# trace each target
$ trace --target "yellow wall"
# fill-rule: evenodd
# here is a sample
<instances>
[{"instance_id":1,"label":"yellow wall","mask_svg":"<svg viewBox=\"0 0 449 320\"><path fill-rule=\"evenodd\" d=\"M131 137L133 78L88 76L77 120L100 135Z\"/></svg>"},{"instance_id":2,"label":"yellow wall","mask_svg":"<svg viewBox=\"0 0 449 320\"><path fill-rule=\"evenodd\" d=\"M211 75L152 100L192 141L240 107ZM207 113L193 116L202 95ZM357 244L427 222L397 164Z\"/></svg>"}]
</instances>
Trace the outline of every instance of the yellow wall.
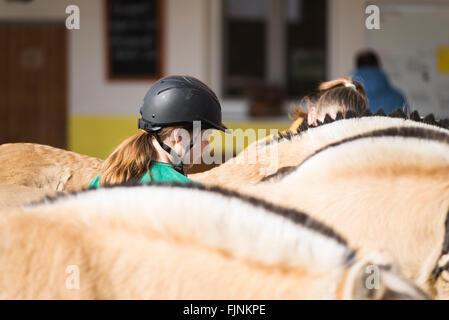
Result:
<instances>
[{"instance_id":1,"label":"yellow wall","mask_svg":"<svg viewBox=\"0 0 449 320\"><path fill-rule=\"evenodd\" d=\"M111 153L118 144L126 138L138 132L137 127L137 117L103 116L71 116L69 119L69 150L79 153L97 157L104 159Z\"/></svg>"},{"instance_id":2,"label":"yellow wall","mask_svg":"<svg viewBox=\"0 0 449 320\"><path fill-rule=\"evenodd\" d=\"M79 153L97 157L104 159L126 138L138 132L137 125L137 121L138 117L122 116L88 116L74 115L69 118L69 150ZM269 134L271 129L283 130L289 127L290 122L276 122L253 121L249 122L226 122L225 124L232 130L239 128L245 130L250 128L259 129L266 129L266 134L261 133L256 135L256 139L260 139ZM241 148L235 149L235 146L230 141L229 136L225 144L224 134L216 132L222 139L222 143L223 149L239 152ZM250 138L246 140L244 145L246 146L255 140ZM216 137L211 142L211 147L217 146ZM238 131L235 136L239 135Z\"/></svg>"}]
</instances>

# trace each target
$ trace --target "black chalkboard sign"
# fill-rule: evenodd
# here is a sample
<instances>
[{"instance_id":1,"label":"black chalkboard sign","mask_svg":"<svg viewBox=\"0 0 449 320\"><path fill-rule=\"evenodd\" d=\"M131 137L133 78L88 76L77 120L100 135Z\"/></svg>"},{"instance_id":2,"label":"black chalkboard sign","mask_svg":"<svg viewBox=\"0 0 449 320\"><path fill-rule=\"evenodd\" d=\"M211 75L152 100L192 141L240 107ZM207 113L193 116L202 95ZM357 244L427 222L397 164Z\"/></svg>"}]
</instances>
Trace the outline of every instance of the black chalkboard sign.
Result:
<instances>
[{"instance_id":1,"label":"black chalkboard sign","mask_svg":"<svg viewBox=\"0 0 449 320\"><path fill-rule=\"evenodd\" d=\"M162 10L163 0L105 0L106 22L107 56L107 68L109 79L150 79L162 77L162 29Z\"/></svg>"}]
</instances>

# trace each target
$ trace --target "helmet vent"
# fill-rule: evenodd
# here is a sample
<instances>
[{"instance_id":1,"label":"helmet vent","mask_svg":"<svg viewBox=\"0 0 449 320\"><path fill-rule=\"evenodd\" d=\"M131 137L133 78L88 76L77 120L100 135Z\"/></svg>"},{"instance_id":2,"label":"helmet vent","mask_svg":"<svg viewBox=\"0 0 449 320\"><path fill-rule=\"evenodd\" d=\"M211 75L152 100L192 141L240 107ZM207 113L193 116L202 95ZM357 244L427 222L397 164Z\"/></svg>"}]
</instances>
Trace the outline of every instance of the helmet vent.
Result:
<instances>
[{"instance_id":1,"label":"helmet vent","mask_svg":"<svg viewBox=\"0 0 449 320\"><path fill-rule=\"evenodd\" d=\"M158 95L164 92L169 90L178 88L179 89L184 87L181 86L173 86L175 87L171 87L163 89L156 94Z\"/></svg>"}]
</instances>

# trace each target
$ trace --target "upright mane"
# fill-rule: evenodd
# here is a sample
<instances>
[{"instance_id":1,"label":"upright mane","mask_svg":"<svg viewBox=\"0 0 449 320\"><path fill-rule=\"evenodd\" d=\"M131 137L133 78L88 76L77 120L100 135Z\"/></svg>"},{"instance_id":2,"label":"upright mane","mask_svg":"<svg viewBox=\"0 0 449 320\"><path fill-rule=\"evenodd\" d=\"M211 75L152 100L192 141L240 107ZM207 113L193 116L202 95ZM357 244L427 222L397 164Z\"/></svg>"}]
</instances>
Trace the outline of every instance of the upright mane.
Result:
<instances>
[{"instance_id":1,"label":"upright mane","mask_svg":"<svg viewBox=\"0 0 449 320\"><path fill-rule=\"evenodd\" d=\"M305 163L308 160L328 149L354 141L367 138L391 137L404 138L415 138L423 140L439 142L445 144L449 146L449 132L444 132L432 130L426 128L412 127L393 127L391 128L375 130L365 133L358 135L353 136L330 144L318 150L314 153L305 159L298 167Z\"/></svg>"},{"instance_id":2,"label":"upright mane","mask_svg":"<svg viewBox=\"0 0 449 320\"><path fill-rule=\"evenodd\" d=\"M236 256L266 265L280 265L287 268L304 268L312 273L328 270L352 263L354 252L347 247L345 239L323 224L298 211L279 207L255 198L245 196L216 187L208 188L194 185L186 186L171 184L160 185L120 186L58 196L24 207L25 211L31 213L43 210L64 211L63 219L68 213L83 221L87 221L89 226L99 225L89 222L99 218L103 220L119 220L126 224L137 224L153 230L160 234L190 243L198 243L204 247L219 249Z\"/></svg>"},{"instance_id":3,"label":"upright mane","mask_svg":"<svg viewBox=\"0 0 449 320\"><path fill-rule=\"evenodd\" d=\"M418 123L422 123L438 127L444 129L449 129L449 118L436 120L434 114L429 114L423 117L421 117L418 111L414 111L408 116L400 109L395 110L387 115L381 108L376 113L372 113L370 110L366 110L362 113L357 113L351 110L344 114L342 112L338 112L334 120L328 113L322 122L318 121L316 125L309 125L306 119L303 121L296 131L292 131L288 130L283 132L279 132L274 135L270 141L273 143L291 139L298 136L312 128L315 128L344 119L362 118L369 117L401 118L405 120L410 120Z\"/></svg>"},{"instance_id":4,"label":"upright mane","mask_svg":"<svg viewBox=\"0 0 449 320\"><path fill-rule=\"evenodd\" d=\"M346 138L327 145L317 150L302 161L299 165L285 168L263 179L261 182L269 182L278 181L293 172L304 163L318 154L328 149L353 141L366 138L389 137L416 138L443 143L449 145L449 132L434 130L422 127L390 127L390 128L374 130Z\"/></svg>"},{"instance_id":5,"label":"upright mane","mask_svg":"<svg viewBox=\"0 0 449 320\"><path fill-rule=\"evenodd\" d=\"M292 178L300 172L310 174L323 172L343 174L339 168L344 169L353 174L357 172L367 172L372 168L378 168L374 171L379 175L386 173L395 174L402 172L418 173L429 172L436 174L435 168L449 169L449 133L440 132L424 128L410 127L398 127L374 131L348 138L326 146L306 158L300 165L286 170L282 173L270 177L270 181Z\"/></svg>"}]
</instances>

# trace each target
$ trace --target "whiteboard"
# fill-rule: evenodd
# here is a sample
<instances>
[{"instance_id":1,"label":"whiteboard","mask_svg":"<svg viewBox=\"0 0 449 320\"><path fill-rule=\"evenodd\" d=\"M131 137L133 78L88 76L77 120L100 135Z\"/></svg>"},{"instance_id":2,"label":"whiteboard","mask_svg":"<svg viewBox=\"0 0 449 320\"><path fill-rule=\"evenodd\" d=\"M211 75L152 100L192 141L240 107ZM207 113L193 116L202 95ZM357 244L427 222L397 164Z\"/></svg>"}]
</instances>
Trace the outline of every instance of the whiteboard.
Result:
<instances>
[{"instance_id":1,"label":"whiteboard","mask_svg":"<svg viewBox=\"0 0 449 320\"><path fill-rule=\"evenodd\" d=\"M380 30L366 30L366 46L378 52L384 70L387 74L392 85L400 90L406 97L412 111L417 110L422 114L434 113L438 117L449 117L449 73L441 68L442 52L448 53L449 47L449 4L403 4L379 4L380 12Z\"/></svg>"}]
</instances>

